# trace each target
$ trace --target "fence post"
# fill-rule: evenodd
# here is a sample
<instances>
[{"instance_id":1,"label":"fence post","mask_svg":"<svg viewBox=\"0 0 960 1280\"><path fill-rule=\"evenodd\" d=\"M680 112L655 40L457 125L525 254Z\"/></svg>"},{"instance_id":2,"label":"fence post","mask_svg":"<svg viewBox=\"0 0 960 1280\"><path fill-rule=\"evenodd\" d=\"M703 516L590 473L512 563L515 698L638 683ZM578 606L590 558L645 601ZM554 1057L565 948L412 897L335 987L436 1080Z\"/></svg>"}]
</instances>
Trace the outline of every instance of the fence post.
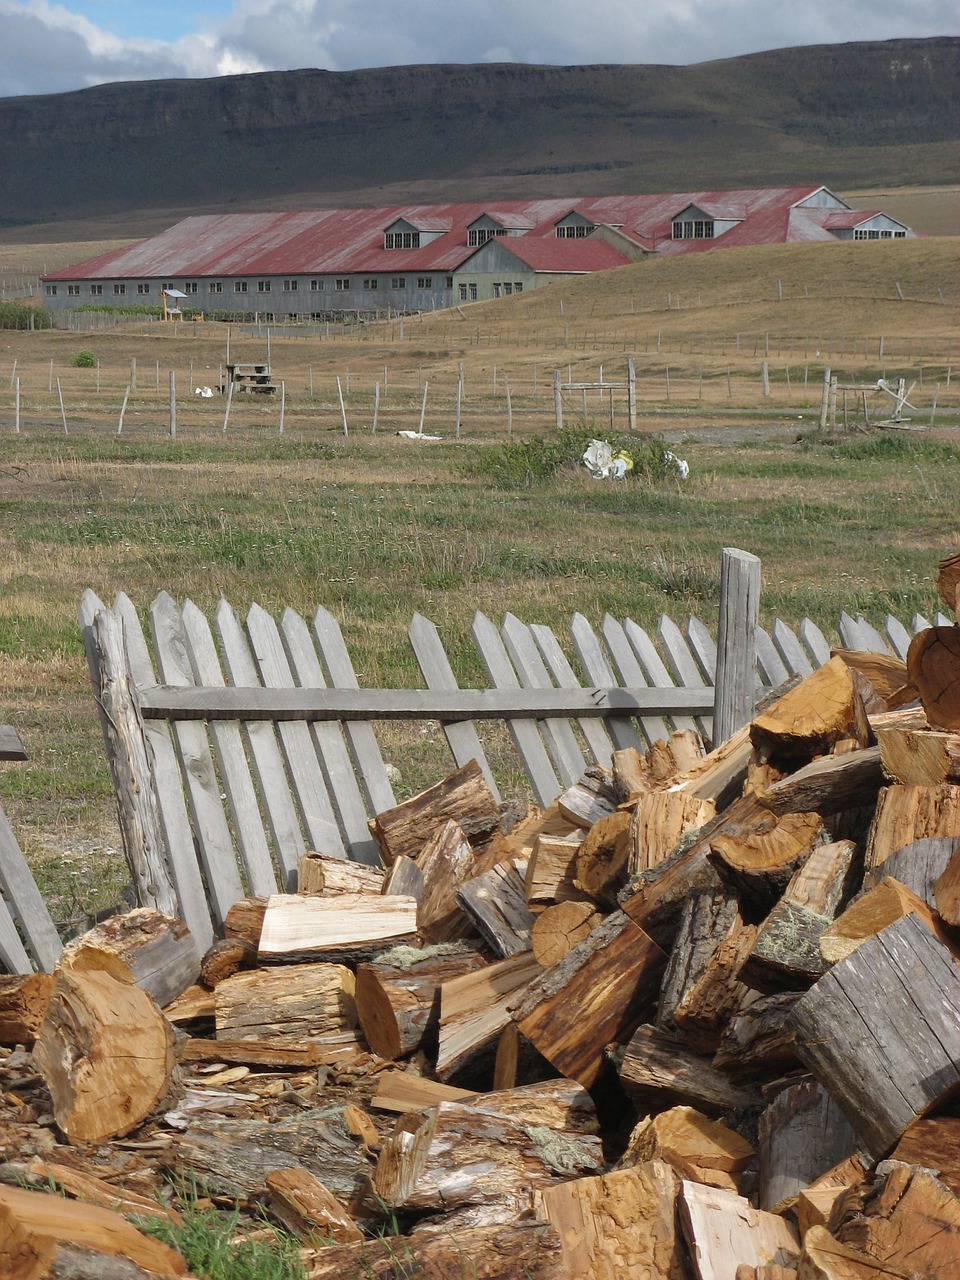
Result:
<instances>
[{"instance_id":1,"label":"fence post","mask_svg":"<svg viewBox=\"0 0 960 1280\"><path fill-rule=\"evenodd\" d=\"M558 431L562 430L563 422L561 388L561 378L560 371L556 370L554 374L554 392L555 408L556 426Z\"/></svg>"},{"instance_id":2,"label":"fence post","mask_svg":"<svg viewBox=\"0 0 960 1280\"><path fill-rule=\"evenodd\" d=\"M714 746L718 746L752 718L756 699L756 632L759 610L760 580L760 561L755 555L733 548L722 548L718 644L713 731Z\"/></svg>"},{"instance_id":3,"label":"fence post","mask_svg":"<svg viewBox=\"0 0 960 1280\"><path fill-rule=\"evenodd\" d=\"M628 421L629 425L628 429L631 431L636 431L636 371L634 358L630 357L627 362L628 376Z\"/></svg>"},{"instance_id":4,"label":"fence post","mask_svg":"<svg viewBox=\"0 0 960 1280\"><path fill-rule=\"evenodd\" d=\"M175 372L172 368L169 373L169 434L171 438L175 438L177 430L176 413L176 389Z\"/></svg>"}]
</instances>

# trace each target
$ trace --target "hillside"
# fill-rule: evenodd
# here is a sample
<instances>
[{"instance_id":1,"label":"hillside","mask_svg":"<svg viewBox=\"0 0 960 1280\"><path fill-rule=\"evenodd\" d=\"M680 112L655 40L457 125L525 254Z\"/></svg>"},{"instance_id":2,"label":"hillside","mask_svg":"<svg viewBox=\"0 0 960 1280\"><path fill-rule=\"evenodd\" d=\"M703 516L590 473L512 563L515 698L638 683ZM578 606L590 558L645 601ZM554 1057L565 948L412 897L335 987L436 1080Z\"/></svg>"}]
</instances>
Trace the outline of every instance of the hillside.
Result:
<instances>
[{"instance_id":1,"label":"hillside","mask_svg":"<svg viewBox=\"0 0 960 1280\"><path fill-rule=\"evenodd\" d=\"M76 232L84 221L118 235L144 234L188 211L422 199L465 200L483 195L576 194L825 181L836 186L948 183L960 179L960 104L953 90L960 72L960 39L938 38L795 48L688 66L411 66L338 73L310 70L207 79L110 84L73 93L0 99L0 171L18 179L4 184L0 229L50 224Z\"/></svg>"}]
</instances>

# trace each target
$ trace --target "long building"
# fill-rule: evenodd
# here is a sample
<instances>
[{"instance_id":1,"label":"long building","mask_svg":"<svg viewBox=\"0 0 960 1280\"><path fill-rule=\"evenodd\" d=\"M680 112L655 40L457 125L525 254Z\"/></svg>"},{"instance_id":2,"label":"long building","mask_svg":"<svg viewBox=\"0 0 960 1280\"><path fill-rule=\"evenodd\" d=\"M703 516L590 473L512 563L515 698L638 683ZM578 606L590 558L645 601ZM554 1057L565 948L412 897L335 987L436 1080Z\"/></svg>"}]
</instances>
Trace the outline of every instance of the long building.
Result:
<instances>
[{"instance_id":1,"label":"long building","mask_svg":"<svg viewBox=\"0 0 960 1280\"><path fill-rule=\"evenodd\" d=\"M59 311L90 304L107 306L160 305L162 292L177 291L185 308L215 314L307 319L340 315L432 310L523 292L559 280L622 266L639 258L774 243L903 238L913 234L908 227L879 211L857 211L822 185L744 190L340 209L261 214L230 214L189 217L160 234L43 277L46 306Z\"/></svg>"}]
</instances>

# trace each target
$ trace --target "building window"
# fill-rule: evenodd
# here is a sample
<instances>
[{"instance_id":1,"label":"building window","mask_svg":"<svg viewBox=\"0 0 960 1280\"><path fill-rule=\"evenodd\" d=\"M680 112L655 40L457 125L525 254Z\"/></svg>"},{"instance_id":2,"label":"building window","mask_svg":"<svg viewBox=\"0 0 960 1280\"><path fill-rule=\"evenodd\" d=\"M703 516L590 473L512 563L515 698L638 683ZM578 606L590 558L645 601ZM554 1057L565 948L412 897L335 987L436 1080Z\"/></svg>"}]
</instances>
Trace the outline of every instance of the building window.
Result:
<instances>
[{"instance_id":1,"label":"building window","mask_svg":"<svg viewBox=\"0 0 960 1280\"><path fill-rule=\"evenodd\" d=\"M672 224L672 239L705 238L714 238L714 221L710 219L683 220L677 219Z\"/></svg>"},{"instance_id":2,"label":"building window","mask_svg":"<svg viewBox=\"0 0 960 1280\"><path fill-rule=\"evenodd\" d=\"M271 290L271 280L257 280L257 291L260 293L269 293Z\"/></svg>"},{"instance_id":3,"label":"building window","mask_svg":"<svg viewBox=\"0 0 960 1280\"><path fill-rule=\"evenodd\" d=\"M167 291L172 290L176 288L176 283L171 281L161 282L161 291Z\"/></svg>"},{"instance_id":4,"label":"building window","mask_svg":"<svg viewBox=\"0 0 960 1280\"><path fill-rule=\"evenodd\" d=\"M590 235L595 228L592 224L568 224L557 226L556 233L558 238L584 238Z\"/></svg>"},{"instance_id":5,"label":"building window","mask_svg":"<svg viewBox=\"0 0 960 1280\"><path fill-rule=\"evenodd\" d=\"M468 285L469 297L470 300L477 300L478 294L478 288L477 283L473 282Z\"/></svg>"},{"instance_id":6,"label":"building window","mask_svg":"<svg viewBox=\"0 0 960 1280\"><path fill-rule=\"evenodd\" d=\"M906 238L906 231L902 230L894 231L894 238Z\"/></svg>"},{"instance_id":7,"label":"building window","mask_svg":"<svg viewBox=\"0 0 960 1280\"><path fill-rule=\"evenodd\" d=\"M45 287L45 292L46 296L57 296L57 285L53 284L47 284Z\"/></svg>"},{"instance_id":8,"label":"building window","mask_svg":"<svg viewBox=\"0 0 960 1280\"><path fill-rule=\"evenodd\" d=\"M454 282L454 278L451 274L445 277L445 287L452 290Z\"/></svg>"},{"instance_id":9,"label":"building window","mask_svg":"<svg viewBox=\"0 0 960 1280\"><path fill-rule=\"evenodd\" d=\"M459 297L460 301L467 301L467 286L464 282L459 285Z\"/></svg>"},{"instance_id":10,"label":"building window","mask_svg":"<svg viewBox=\"0 0 960 1280\"><path fill-rule=\"evenodd\" d=\"M523 281L515 281L513 287L515 293L521 293L523 290Z\"/></svg>"},{"instance_id":11,"label":"building window","mask_svg":"<svg viewBox=\"0 0 960 1280\"><path fill-rule=\"evenodd\" d=\"M508 296L512 294L513 290L512 282L505 282L504 287L504 293Z\"/></svg>"},{"instance_id":12,"label":"building window","mask_svg":"<svg viewBox=\"0 0 960 1280\"><path fill-rule=\"evenodd\" d=\"M125 283L114 283L113 287L113 291L114 295L120 296L125 294Z\"/></svg>"},{"instance_id":13,"label":"building window","mask_svg":"<svg viewBox=\"0 0 960 1280\"><path fill-rule=\"evenodd\" d=\"M103 288L102 284L92 284L90 287L90 292L92 296L101 296L103 292Z\"/></svg>"},{"instance_id":14,"label":"building window","mask_svg":"<svg viewBox=\"0 0 960 1280\"><path fill-rule=\"evenodd\" d=\"M349 291L350 287L350 281L349 277L337 277L335 280L335 291Z\"/></svg>"},{"instance_id":15,"label":"building window","mask_svg":"<svg viewBox=\"0 0 960 1280\"><path fill-rule=\"evenodd\" d=\"M493 295L494 299L500 299L502 292L502 284L499 282L495 282L493 285Z\"/></svg>"},{"instance_id":16,"label":"building window","mask_svg":"<svg viewBox=\"0 0 960 1280\"><path fill-rule=\"evenodd\" d=\"M298 279L284 279L283 284L283 292L294 292L298 291Z\"/></svg>"},{"instance_id":17,"label":"building window","mask_svg":"<svg viewBox=\"0 0 960 1280\"><path fill-rule=\"evenodd\" d=\"M363 289L367 291L377 290L379 282L377 277L368 277L363 279Z\"/></svg>"},{"instance_id":18,"label":"building window","mask_svg":"<svg viewBox=\"0 0 960 1280\"><path fill-rule=\"evenodd\" d=\"M417 279L417 288L421 290L428 289L432 289L433 285L433 280L432 276L419 276Z\"/></svg>"},{"instance_id":19,"label":"building window","mask_svg":"<svg viewBox=\"0 0 960 1280\"><path fill-rule=\"evenodd\" d=\"M198 281L187 281L184 285L184 292L189 295L194 295L198 293L199 289Z\"/></svg>"},{"instance_id":20,"label":"building window","mask_svg":"<svg viewBox=\"0 0 960 1280\"><path fill-rule=\"evenodd\" d=\"M208 285L208 291L212 294L218 294L222 293L222 281L211 281Z\"/></svg>"},{"instance_id":21,"label":"building window","mask_svg":"<svg viewBox=\"0 0 960 1280\"><path fill-rule=\"evenodd\" d=\"M506 228L473 228L468 231L468 245L473 246L481 246L494 237L498 237L506 235Z\"/></svg>"},{"instance_id":22,"label":"building window","mask_svg":"<svg viewBox=\"0 0 960 1280\"><path fill-rule=\"evenodd\" d=\"M315 278L310 280L310 291L323 291L324 287L324 280L317 278Z\"/></svg>"},{"instance_id":23,"label":"building window","mask_svg":"<svg viewBox=\"0 0 960 1280\"><path fill-rule=\"evenodd\" d=\"M70 296L80 296L80 284L68 284L67 289L67 294Z\"/></svg>"},{"instance_id":24,"label":"building window","mask_svg":"<svg viewBox=\"0 0 960 1280\"><path fill-rule=\"evenodd\" d=\"M139 282L137 286L137 291L138 295L148 295L150 292L150 284L147 282Z\"/></svg>"},{"instance_id":25,"label":"building window","mask_svg":"<svg viewBox=\"0 0 960 1280\"><path fill-rule=\"evenodd\" d=\"M396 290L401 290L406 288L406 281L404 276L395 276L391 278L391 289Z\"/></svg>"},{"instance_id":26,"label":"building window","mask_svg":"<svg viewBox=\"0 0 960 1280\"><path fill-rule=\"evenodd\" d=\"M384 249L415 249L420 247L420 232L386 232L384 236Z\"/></svg>"},{"instance_id":27,"label":"building window","mask_svg":"<svg viewBox=\"0 0 960 1280\"><path fill-rule=\"evenodd\" d=\"M234 286L235 293L246 293L248 290L248 282L245 280L236 280Z\"/></svg>"}]
</instances>

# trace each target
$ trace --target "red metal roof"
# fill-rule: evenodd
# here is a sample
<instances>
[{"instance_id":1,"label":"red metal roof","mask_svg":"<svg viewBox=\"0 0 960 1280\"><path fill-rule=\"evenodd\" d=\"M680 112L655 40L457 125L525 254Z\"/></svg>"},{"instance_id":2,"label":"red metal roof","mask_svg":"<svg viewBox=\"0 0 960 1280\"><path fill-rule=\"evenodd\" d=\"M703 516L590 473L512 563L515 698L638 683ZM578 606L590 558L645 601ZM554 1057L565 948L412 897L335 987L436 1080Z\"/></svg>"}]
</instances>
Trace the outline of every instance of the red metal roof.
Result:
<instances>
[{"instance_id":1,"label":"red metal roof","mask_svg":"<svg viewBox=\"0 0 960 1280\"><path fill-rule=\"evenodd\" d=\"M44 277L51 281L130 278L172 279L354 273L453 273L477 250L468 244L467 227L486 213L512 228L530 228L521 235L500 237L497 242L534 270L556 272L589 272L623 264L627 257L597 239L556 237L556 223L574 210L593 223L617 227L660 254L699 251L719 247L830 238L830 218L847 217L845 209L798 205L824 188L812 185L751 190L711 191L593 197L571 202L569 198L481 203L395 206L273 213L191 216L160 234ZM706 210L737 212L739 224L712 240L671 240L671 219L691 205ZM416 227L443 232L420 249L384 250L384 231L401 219ZM872 215L856 213L857 221Z\"/></svg>"}]
</instances>

